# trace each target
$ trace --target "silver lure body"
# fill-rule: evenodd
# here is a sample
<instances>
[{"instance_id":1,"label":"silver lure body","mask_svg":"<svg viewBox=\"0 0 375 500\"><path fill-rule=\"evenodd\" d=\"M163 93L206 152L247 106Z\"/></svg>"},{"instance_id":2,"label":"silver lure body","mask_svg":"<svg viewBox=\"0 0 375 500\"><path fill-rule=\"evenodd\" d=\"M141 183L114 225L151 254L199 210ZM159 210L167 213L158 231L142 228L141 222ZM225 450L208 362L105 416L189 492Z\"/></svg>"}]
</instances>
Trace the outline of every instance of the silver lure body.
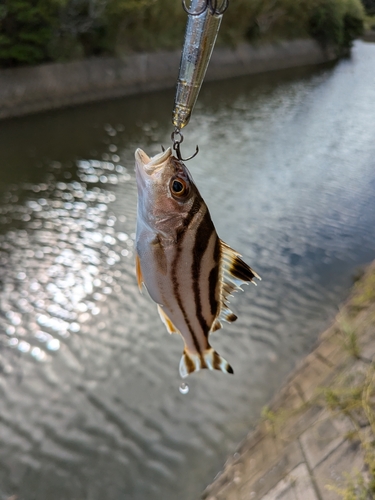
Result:
<instances>
[{"instance_id":1,"label":"silver lure body","mask_svg":"<svg viewBox=\"0 0 375 500\"><path fill-rule=\"evenodd\" d=\"M190 15L187 24L184 43L181 58L180 66L173 111L172 121L177 129L181 129L186 126L190 119L192 111L197 99L211 56L222 19L222 15L221 11L217 9L213 11L207 6L207 0L192 0L190 10L198 14Z\"/></svg>"}]
</instances>

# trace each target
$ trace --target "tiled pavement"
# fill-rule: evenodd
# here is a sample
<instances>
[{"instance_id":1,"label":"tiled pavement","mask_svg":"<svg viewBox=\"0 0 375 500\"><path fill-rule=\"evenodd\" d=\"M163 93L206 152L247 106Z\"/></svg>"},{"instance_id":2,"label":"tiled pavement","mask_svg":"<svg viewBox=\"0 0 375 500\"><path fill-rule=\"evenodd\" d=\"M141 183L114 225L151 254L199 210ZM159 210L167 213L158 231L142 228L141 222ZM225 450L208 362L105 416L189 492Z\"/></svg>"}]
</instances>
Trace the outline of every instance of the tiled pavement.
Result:
<instances>
[{"instance_id":1,"label":"tiled pavement","mask_svg":"<svg viewBox=\"0 0 375 500\"><path fill-rule=\"evenodd\" d=\"M260 423L255 431L248 436L233 456L229 458L223 470L204 492L202 498L206 500L338 500L342 497L326 486L330 485L343 486L344 473L353 473L364 469L363 451L358 441L349 441L346 436L353 428L350 420L343 416L332 415L317 396L319 387L329 387L337 377L359 372L370 365L365 361L371 360L375 354L375 305L373 304L360 311L351 321L358 335L363 361L353 358L344 346L341 330L337 321L321 336L319 343L315 350L305 358L291 376L285 387L278 395L271 406L273 415L281 415L280 422L265 420ZM348 310L350 300L343 311ZM370 269L375 270L374 264Z\"/></svg>"}]
</instances>

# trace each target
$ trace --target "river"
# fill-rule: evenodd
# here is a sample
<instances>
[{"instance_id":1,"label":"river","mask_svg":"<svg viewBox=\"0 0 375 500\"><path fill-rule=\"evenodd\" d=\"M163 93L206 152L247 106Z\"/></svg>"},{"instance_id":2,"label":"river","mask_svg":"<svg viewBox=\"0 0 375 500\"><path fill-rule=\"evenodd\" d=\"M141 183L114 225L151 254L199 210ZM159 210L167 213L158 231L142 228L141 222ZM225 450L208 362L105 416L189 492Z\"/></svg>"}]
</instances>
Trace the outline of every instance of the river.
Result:
<instances>
[{"instance_id":1,"label":"river","mask_svg":"<svg viewBox=\"0 0 375 500\"><path fill-rule=\"evenodd\" d=\"M205 84L192 120L186 130L182 153L189 156L199 143L200 154L187 164L208 206L221 238L235 248L263 278L257 287L249 286L231 301L239 320L212 335L212 345L233 365L235 376L205 370L188 378L189 393L181 394L178 366L182 350L181 338L167 333L149 296L138 292L134 269L134 237L136 218L136 189L134 171L134 149L140 146L152 155L170 143L173 90L164 91L0 122L0 499L5 500L14 495L21 500L195 500L260 416L261 408L269 401L298 361L308 353L348 292L358 268L375 258L375 44L356 42L351 57L334 65L272 73Z\"/></svg>"}]
</instances>

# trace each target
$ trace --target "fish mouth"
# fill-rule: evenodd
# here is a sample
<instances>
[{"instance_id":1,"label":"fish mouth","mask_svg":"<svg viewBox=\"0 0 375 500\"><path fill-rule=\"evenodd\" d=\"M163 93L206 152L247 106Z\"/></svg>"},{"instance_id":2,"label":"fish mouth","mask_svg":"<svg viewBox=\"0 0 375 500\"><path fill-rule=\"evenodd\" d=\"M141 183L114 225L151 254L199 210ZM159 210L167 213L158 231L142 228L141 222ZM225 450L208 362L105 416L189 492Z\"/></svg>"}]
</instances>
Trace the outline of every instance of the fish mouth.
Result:
<instances>
[{"instance_id":1,"label":"fish mouth","mask_svg":"<svg viewBox=\"0 0 375 500\"><path fill-rule=\"evenodd\" d=\"M171 147L165 150L151 158L141 149L139 148L135 151L135 155L136 165L138 171L142 172L142 171L150 175L165 164L165 163L172 154Z\"/></svg>"}]
</instances>

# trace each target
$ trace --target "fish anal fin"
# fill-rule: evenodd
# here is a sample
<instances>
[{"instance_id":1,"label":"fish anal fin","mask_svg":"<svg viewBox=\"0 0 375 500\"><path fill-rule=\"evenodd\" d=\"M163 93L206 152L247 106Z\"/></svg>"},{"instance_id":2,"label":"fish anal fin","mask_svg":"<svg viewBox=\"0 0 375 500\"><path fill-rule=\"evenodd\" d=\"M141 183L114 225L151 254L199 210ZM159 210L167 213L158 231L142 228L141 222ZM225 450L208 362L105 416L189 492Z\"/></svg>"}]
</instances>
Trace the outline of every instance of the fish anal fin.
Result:
<instances>
[{"instance_id":1,"label":"fish anal fin","mask_svg":"<svg viewBox=\"0 0 375 500\"><path fill-rule=\"evenodd\" d=\"M180 333L179 331L174 325L161 306L158 303L157 307L160 317L166 328L169 334L175 333Z\"/></svg>"},{"instance_id":2,"label":"fish anal fin","mask_svg":"<svg viewBox=\"0 0 375 500\"><path fill-rule=\"evenodd\" d=\"M142 285L144 281L141 269L140 260L140 259L137 253L135 257L136 271L136 275L137 279L138 287L141 293L142 293Z\"/></svg>"},{"instance_id":3,"label":"fish anal fin","mask_svg":"<svg viewBox=\"0 0 375 500\"><path fill-rule=\"evenodd\" d=\"M201 353L192 353L187 349L185 347L180 363L179 370L181 378L186 378L190 374L194 372L199 371L202 369L217 370L227 373L233 374L234 373L232 368L227 361L223 358L211 347L210 347Z\"/></svg>"}]
</instances>

